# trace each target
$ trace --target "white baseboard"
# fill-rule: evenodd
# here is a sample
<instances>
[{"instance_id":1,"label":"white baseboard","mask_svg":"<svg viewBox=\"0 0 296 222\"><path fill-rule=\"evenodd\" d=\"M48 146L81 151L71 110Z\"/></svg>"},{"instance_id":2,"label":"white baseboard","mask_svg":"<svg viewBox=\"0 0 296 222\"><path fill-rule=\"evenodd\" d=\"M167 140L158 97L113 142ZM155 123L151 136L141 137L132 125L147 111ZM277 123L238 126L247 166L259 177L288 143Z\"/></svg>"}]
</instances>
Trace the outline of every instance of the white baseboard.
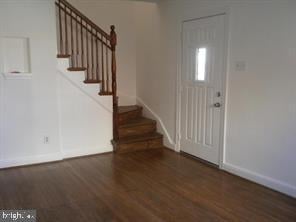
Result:
<instances>
[{"instance_id":1,"label":"white baseboard","mask_svg":"<svg viewBox=\"0 0 296 222\"><path fill-rule=\"evenodd\" d=\"M44 163L57 161L61 161L63 158L62 159L62 155L59 151L58 153L49 154L32 156L16 158L15 159L1 160L0 161L0 169L2 169L19 166L30 165Z\"/></svg>"},{"instance_id":2,"label":"white baseboard","mask_svg":"<svg viewBox=\"0 0 296 222\"><path fill-rule=\"evenodd\" d=\"M165 146L166 146L171 149L176 151L176 144L173 140L168 132L168 131L165 126L161 118L141 99L138 96L137 98L137 104L138 104L144 108L144 111L147 111L151 117L152 116L157 122L158 126L160 126L161 130L164 135L164 142Z\"/></svg>"},{"instance_id":3,"label":"white baseboard","mask_svg":"<svg viewBox=\"0 0 296 222\"><path fill-rule=\"evenodd\" d=\"M4 160L0 160L0 169L22 166L38 164L52 162L58 161L62 161L64 159L93 155L105 153L112 152L112 146L111 148L105 149L90 148L86 149L81 149L69 150L61 152L53 153L54 154L39 155L26 157L22 157L13 159Z\"/></svg>"},{"instance_id":4,"label":"white baseboard","mask_svg":"<svg viewBox=\"0 0 296 222\"><path fill-rule=\"evenodd\" d=\"M222 167L222 169L228 172L244 178L267 187L285 194L293 197L296 198L296 187L278 180L265 176L249 170L233 165L228 163L224 163Z\"/></svg>"},{"instance_id":5,"label":"white baseboard","mask_svg":"<svg viewBox=\"0 0 296 222\"><path fill-rule=\"evenodd\" d=\"M112 152L112 148L104 149L104 150L96 148L89 148L85 149L81 149L65 150L63 152L63 158L66 159L70 158L86 156L91 155L101 154L104 153Z\"/></svg>"}]
</instances>

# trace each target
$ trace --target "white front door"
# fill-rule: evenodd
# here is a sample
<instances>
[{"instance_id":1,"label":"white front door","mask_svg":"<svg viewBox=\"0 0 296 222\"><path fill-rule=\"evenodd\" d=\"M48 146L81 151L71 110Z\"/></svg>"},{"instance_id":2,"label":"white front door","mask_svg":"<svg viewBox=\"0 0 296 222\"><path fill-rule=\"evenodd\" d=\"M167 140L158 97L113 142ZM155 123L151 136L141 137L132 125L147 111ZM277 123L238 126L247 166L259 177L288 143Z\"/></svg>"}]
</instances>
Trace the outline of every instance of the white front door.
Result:
<instances>
[{"instance_id":1,"label":"white front door","mask_svg":"<svg viewBox=\"0 0 296 222\"><path fill-rule=\"evenodd\" d=\"M182 83L181 98L181 138L180 143L181 147L181 151L185 152L212 163L218 165L219 161L220 136L221 132L221 117L223 97L222 85L224 54L224 43L225 15L220 15L211 17L194 20L183 23L183 55L181 85Z\"/></svg>"}]
</instances>

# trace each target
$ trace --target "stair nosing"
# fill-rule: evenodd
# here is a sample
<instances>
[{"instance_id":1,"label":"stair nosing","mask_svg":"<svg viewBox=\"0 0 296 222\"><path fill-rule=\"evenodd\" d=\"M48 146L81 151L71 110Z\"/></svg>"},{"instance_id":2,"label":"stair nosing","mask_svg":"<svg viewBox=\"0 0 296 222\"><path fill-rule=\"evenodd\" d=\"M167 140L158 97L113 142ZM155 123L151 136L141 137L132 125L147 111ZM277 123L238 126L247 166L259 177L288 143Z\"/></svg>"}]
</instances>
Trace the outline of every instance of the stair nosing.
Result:
<instances>
[{"instance_id":1,"label":"stair nosing","mask_svg":"<svg viewBox=\"0 0 296 222\"><path fill-rule=\"evenodd\" d=\"M100 80L84 80L84 83L87 84L98 84L103 82Z\"/></svg>"},{"instance_id":2,"label":"stair nosing","mask_svg":"<svg viewBox=\"0 0 296 222\"><path fill-rule=\"evenodd\" d=\"M114 142L117 144L126 144L138 142L149 141L156 139L163 138L163 135L156 132L152 134L147 134L135 136L130 137L122 138L118 141Z\"/></svg>"},{"instance_id":3,"label":"stair nosing","mask_svg":"<svg viewBox=\"0 0 296 222\"><path fill-rule=\"evenodd\" d=\"M88 69L84 67L70 67L66 70L73 72L80 72L85 71Z\"/></svg>"},{"instance_id":4,"label":"stair nosing","mask_svg":"<svg viewBox=\"0 0 296 222\"><path fill-rule=\"evenodd\" d=\"M103 96L109 96L114 94L111 92L101 92L101 90L98 94L98 95Z\"/></svg>"},{"instance_id":5,"label":"stair nosing","mask_svg":"<svg viewBox=\"0 0 296 222\"><path fill-rule=\"evenodd\" d=\"M152 124L156 125L158 123L154 120L143 117L135 119L134 119L129 122L128 120L125 124L119 125L119 129L129 128L139 126L149 125ZM136 122L136 120L139 120L139 122ZM141 120L146 120L142 122L141 121Z\"/></svg>"},{"instance_id":6,"label":"stair nosing","mask_svg":"<svg viewBox=\"0 0 296 222\"><path fill-rule=\"evenodd\" d=\"M136 105L135 104L136 109L128 111L122 112L118 112L119 116L120 114L124 114L137 111L140 110L144 109L143 108L143 107Z\"/></svg>"},{"instance_id":7,"label":"stair nosing","mask_svg":"<svg viewBox=\"0 0 296 222\"><path fill-rule=\"evenodd\" d=\"M57 58L69 58L71 56L68 54L57 54Z\"/></svg>"}]
</instances>

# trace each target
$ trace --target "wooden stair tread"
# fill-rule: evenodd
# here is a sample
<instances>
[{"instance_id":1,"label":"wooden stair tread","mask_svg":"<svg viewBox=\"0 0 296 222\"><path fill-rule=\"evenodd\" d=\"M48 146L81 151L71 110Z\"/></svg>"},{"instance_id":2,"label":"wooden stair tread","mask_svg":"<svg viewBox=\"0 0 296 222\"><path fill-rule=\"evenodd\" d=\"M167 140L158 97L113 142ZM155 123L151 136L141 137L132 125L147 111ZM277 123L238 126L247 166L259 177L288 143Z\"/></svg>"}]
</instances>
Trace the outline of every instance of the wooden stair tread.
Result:
<instances>
[{"instance_id":1,"label":"wooden stair tread","mask_svg":"<svg viewBox=\"0 0 296 222\"><path fill-rule=\"evenodd\" d=\"M69 58L71 56L68 54L59 54L58 53L57 58Z\"/></svg>"},{"instance_id":2,"label":"wooden stair tread","mask_svg":"<svg viewBox=\"0 0 296 222\"><path fill-rule=\"evenodd\" d=\"M111 92L99 92L99 95L104 96L113 95L113 93Z\"/></svg>"},{"instance_id":3,"label":"wooden stair tread","mask_svg":"<svg viewBox=\"0 0 296 222\"><path fill-rule=\"evenodd\" d=\"M103 81L99 80L85 80L84 83L87 84L93 84L100 83Z\"/></svg>"},{"instance_id":4,"label":"wooden stair tread","mask_svg":"<svg viewBox=\"0 0 296 222\"><path fill-rule=\"evenodd\" d=\"M137 109L141 109L143 108L137 105L132 105L130 106L119 106L118 109L119 114L122 113L124 113L139 110Z\"/></svg>"},{"instance_id":5,"label":"wooden stair tread","mask_svg":"<svg viewBox=\"0 0 296 222\"><path fill-rule=\"evenodd\" d=\"M72 67L68 68L68 71L84 71L87 69L84 67Z\"/></svg>"},{"instance_id":6,"label":"wooden stair tread","mask_svg":"<svg viewBox=\"0 0 296 222\"><path fill-rule=\"evenodd\" d=\"M145 141L153 140L154 139L158 139L163 137L163 135L156 132L157 133L150 134L140 135L129 137L123 138L116 142L118 144L126 144L138 142Z\"/></svg>"},{"instance_id":7,"label":"wooden stair tread","mask_svg":"<svg viewBox=\"0 0 296 222\"><path fill-rule=\"evenodd\" d=\"M143 117L140 118L134 119L129 120L127 123L126 123L119 126L119 128L126 128L138 126L150 124L156 124L156 121L154 120Z\"/></svg>"}]
</instances>

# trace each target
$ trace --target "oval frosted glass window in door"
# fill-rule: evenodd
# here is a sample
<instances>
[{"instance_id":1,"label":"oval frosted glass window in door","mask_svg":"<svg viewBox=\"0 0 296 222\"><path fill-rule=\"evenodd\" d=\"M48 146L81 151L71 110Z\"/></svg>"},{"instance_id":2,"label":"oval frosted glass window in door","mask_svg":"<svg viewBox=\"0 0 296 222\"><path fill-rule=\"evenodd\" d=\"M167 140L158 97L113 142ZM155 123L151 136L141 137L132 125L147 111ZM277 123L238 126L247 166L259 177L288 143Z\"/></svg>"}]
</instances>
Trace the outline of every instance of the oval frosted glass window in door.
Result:
<instances>
[{"instance_id":1,"label":"oval frosted glass window in door","mask_svg":"<svg viewBox=\"0 0 296 222\"><path fill-rule=\"evenodd\" d=\"M195 80L198 81L205 81L206 79L206 72L207 54L207 50L204 46L203 48L197 48L196 51L196 55L195 62L196 60L195 76Z\"/></svg>"}]
</instances>

